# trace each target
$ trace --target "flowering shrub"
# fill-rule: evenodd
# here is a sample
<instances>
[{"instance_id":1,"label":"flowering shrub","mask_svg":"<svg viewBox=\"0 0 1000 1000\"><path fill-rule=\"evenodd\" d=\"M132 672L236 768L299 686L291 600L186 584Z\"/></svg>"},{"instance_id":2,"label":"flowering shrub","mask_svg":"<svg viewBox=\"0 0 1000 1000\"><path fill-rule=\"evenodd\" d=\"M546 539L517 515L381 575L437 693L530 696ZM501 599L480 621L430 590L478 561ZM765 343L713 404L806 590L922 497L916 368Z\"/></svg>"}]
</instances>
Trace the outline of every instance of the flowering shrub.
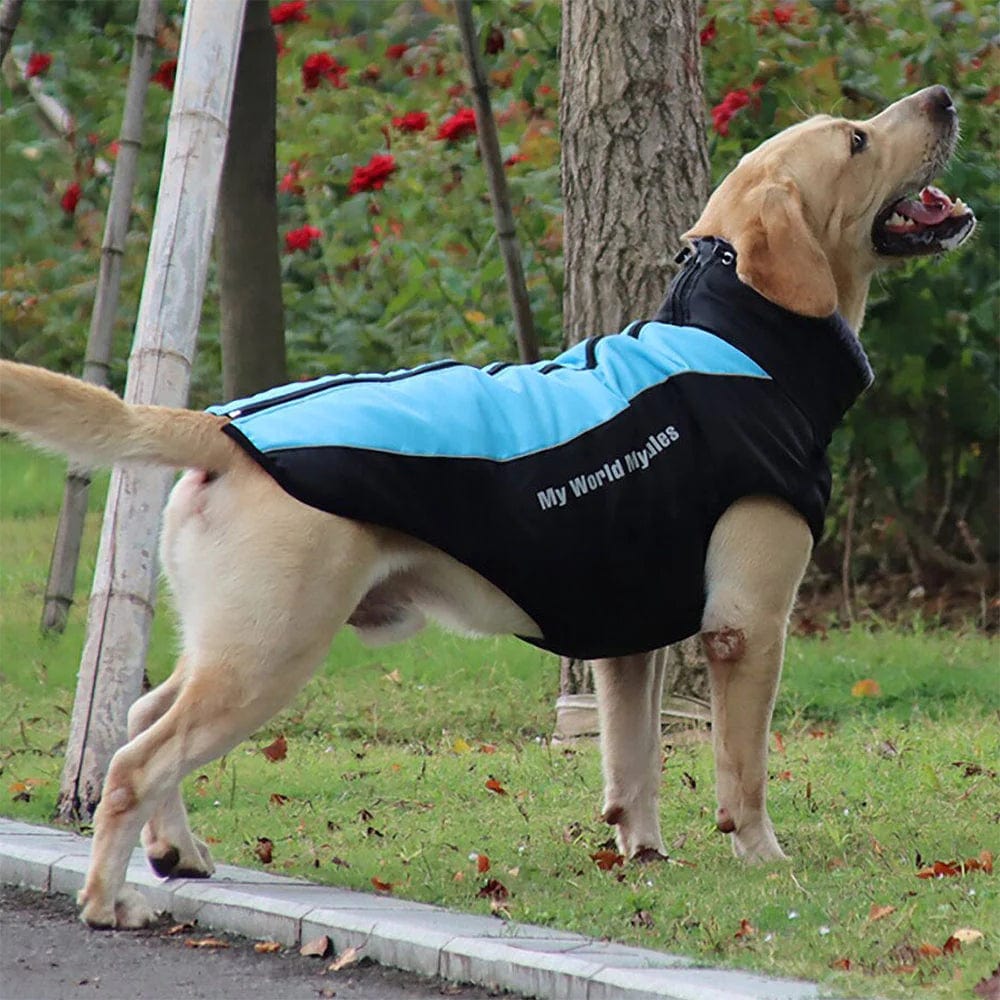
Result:
<instances>
[{"instance_id":1,"label":"flowering shrub","mask_svg":"<svg viewBox=\"0 0 1000 1000\"><path fill-rule=\"evenodd\" d=\"M348 194L355 194L366 191L381 190L389 176L398 169L393 155L383 154L375 154L367 165L354 167L348 189Z\"/></svg>"},{"instance_id":2,"label":"flowering shrub","mask_svg":"<svg viewBox=\"0 0 1000 1000\"><path fill-rule=\"evenodd\" d=\"M950 86L963 120L964 148L941 185L977 208L982 229L974 248L938 261L915 262L873 286L864 339L880 379L833 442L839 482L862 483L855 498L856 558L861 568L896 565L904 551L897 510L904 508L937 543L967 559L955 520L961 515L986 556L997 551L995 510L988 485L995 476L998 368L994 342L997 281L997 169L990 152L998 98L992 7L979 0L931 5L869 0L763 3L758 0L707 0L700 27L706 98L706 133L716 179L766 136L814 111L866 118L892 99L934 82ZM382 370L450 355L477 363L514 356L510 312L461 51L448 5L437 0L398 4L342 0L295 0L271 5L277 27L279 228L290 371L294 378L332 370ZM68 106L78 126L68 141L47 137L35 124L28 95L17 93L0 110L4 188L0 234L5 291L0 299L0 350L72 369L82 358L131 46L133 5L123 0L98 4L26 4L14 45L20 58L55 53L39 74L41 85ZM475 6L533 311L546 352L561 344L562 251L558 129L559 5L543 0L484 3ZM180 29L181 0L166 0L147 118L125 274L115 379L121 381L151 221ZM206 403L218 394L215 299L209 286L193 402ZM840 573L835 541L819 554L821 567ZM841 524L849 500L837 493L831 516Z\"/></svg>"},{"instance_id":3,"label":"flowering shrub","mask_svg":"<svg viewBox=\"0 0 1000 1000\"><path fill-rule=\"evenodd\" d=\"M340 63L325 52L317 52L307 57L302 65L302 79L304 90L315 90L324 79L337 89L344 89L347 85L344 78L348 68Z\"/></svg>"},{"instance_id":4,"label":"flowering shrub","mask_svg":"<svg viewBox=\"0 0 1000 1000\"><path fill-rule=\"evenodd\" d=\"M65 213L72 215L75 211L82 195L82 190L80 184L74 180L66 189L60 201L60 206Z\"/></svg>"},{"instance_id":5,"label":"flowering shrub","mask_svg":"<svg viewBox=\"0 0 1000 1000\"><path fill-rule=\"evenodd\" d=\"M285 236L285 248L287 254L296 251L309 251L323 236L322 230L314 226L306 225L297 229L287 232Z\"/></svg>"},{"instance_id":6,"label":"flowering shrub","mask_svg":"<svg viewBox=\"0 0 1000 1000\"><path fill-rule=\"evenodd\" d=\"M150 78L150 82L154 83L162 87L166 90L172 92L174 88L177 66L177 59L170 59L162 62Z\"/></svg>"},{"instance_id":7,"label":"flowering shrub","mask_svg":"<svg viewBox=\"0 0 1000 1000\"><path fill-rule=\"evenodd\" d=\"M470 108L462 108L442 123L437 132L436 136L437 140L457 141L476 133L476 122L474 110Z\"/></svg>"},{"instance_id":8,"label":"flowering shrub","mask_svg":"<svg viewBox=\"0 0 1000 1000\"><path fill-rule=\"evenodd\" d=\"M51 66L52 60L52 54L36 52L31 54L26 65L24 74L26 79L28 79L45 74Z\"/></svg>"}]
</instances>

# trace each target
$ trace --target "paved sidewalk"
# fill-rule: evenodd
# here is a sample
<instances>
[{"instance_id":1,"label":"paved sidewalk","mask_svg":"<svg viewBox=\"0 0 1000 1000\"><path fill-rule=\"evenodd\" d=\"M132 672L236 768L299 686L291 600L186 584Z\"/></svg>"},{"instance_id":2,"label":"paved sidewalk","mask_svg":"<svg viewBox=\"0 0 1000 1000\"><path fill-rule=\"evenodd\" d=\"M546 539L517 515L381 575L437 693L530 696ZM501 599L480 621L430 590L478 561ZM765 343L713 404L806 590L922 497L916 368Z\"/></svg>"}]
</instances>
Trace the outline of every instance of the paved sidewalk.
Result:
<instances>
[{"instance_id":1,"label":"paved sidewalk","mask_svg":"<svg viewBox=\"0 0 1000 1000\"><path fill-rule=\"evenodd\" d=\"M364 955L381 964L452 980L506 989L533 997L566 1000L805 1000L821 996L813 984L700 967L690 958L613 944L575 934L446 910L425 904L349 891L220 864L211 880L160 880L149 868L140 849L135 850L128 869L127 884L142 890L155 909L169 911L177 922L197 920L200 926L295 946L326 933L337 950L364 944ZM75 834L0 818L0 883L25 886L53 893L74 894L82 885L92 842Z\"/></svg>"}]
</instances>

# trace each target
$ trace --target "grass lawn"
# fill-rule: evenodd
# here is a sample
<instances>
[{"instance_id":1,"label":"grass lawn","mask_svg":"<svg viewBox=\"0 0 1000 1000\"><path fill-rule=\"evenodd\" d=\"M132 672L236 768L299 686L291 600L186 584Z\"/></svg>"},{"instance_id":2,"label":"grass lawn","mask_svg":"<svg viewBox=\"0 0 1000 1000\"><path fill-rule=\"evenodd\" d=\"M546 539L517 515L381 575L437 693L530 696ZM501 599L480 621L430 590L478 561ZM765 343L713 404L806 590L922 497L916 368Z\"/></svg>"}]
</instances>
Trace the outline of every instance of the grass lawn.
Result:
<instances>
[{"instance_id":1,"label":"grass lawn","mask_svg":"<svg viewBox=\"0 0 1000 1000\"><path fill-rule=\"evenodd\" d=\"M745 868L731 857L726 839L715 832L712 763L703 735L693 731L664 738L663 819L672 864L602 870L590 856L606 846L611 830L599 821L600 763L594 744L550 744L558 670L553 658L515 640L468 641L432 631L403 646L371 651L341 633L316 679L288 710L234 752L187 781L185 795L196 831L210 840L216 858L369 891L381 886L397 895L485 913L498 904L480 891L493 878L509 893L496 914L693 956L706 962L816 979L835 995L970 998L975 982L990 974L1000 950L1000 875L977 868L935 878L917 876L935 862L983 861L1000 849L1000 667L995 639L913 627L899 631L830 633L828 640L792 638L772 738L770 810L792 863ZM37 624L62 482L60 465L0 440L0 813L40 823L52 816L83 634L84 607L75 607L65 635L41 638ZM172 643L168 613L157 619L148 671L157 682L170 670ZM99 517L95 500L80 576L83 598L93 566ZM272 763L261 751L282 734L288 744L285 758ZM878 683L877 696L855 697L851 687L865 678Z\"/></svg>"}]
</instances>

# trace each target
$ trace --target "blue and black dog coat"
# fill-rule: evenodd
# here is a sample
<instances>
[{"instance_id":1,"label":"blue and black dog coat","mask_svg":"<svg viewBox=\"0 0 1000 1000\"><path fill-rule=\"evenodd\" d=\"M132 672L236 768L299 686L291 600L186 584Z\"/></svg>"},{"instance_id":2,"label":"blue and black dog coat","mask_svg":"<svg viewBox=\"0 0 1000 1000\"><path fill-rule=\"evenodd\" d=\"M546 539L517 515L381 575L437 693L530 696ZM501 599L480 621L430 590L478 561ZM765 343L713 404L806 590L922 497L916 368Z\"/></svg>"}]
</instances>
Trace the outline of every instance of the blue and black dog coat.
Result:
<instances>
[{"instance_id":1,"label":"blue and black dog coat","mask_svg":"<svg viewBox=\"0 0 1000 1000\"><path fill-rule=\"evenodd\" d=\"M532 617L544 635L535 644L567 656L593 658L652 650L698 632L705 603L704 567L709 539L719 517L735 500L750 495L776 495L801 513L818 541L831 488L826 446L845 411L872 381L871 369L856 337L839 315L820 320L801 317L770 303L736 278L734 251L720 240L701 240L676 279L655 319L577 344L551 361L528 365L494 364L481 369L447 360L389 374L322 377L210 409L231 419L225 430L296 499L323 511L396 529L441 549L491 581Z\"/></svg>"}]
</instances>

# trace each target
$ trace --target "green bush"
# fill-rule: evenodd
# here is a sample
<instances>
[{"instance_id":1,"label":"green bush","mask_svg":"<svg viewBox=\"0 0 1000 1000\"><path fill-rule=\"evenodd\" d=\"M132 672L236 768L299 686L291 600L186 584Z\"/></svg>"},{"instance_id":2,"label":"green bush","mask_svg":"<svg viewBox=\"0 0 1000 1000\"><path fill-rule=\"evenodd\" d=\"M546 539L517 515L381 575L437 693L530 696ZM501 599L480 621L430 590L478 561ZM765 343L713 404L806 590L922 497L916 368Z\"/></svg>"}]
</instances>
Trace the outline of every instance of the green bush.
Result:
<instances>
[{"instance_id":1,"label":"green bush","mask_svg":"<svg viewBox=\"0 0 1000 1000\"><path fill-rule=\"evenodd\" d=\"M706 4L702 33L709 144L717 178L763 138L808 113L823 111L861 118L918 87L942 82L952 90L963 121L962 149L942 184L977 209L981 230L972 247L943 259L915 262L875 283L863 337L879 377L876 386L852 412L832 447L837 482L827 540L816 556L821 572L839 577L848 506L854 507L851 571L858 580L906 568L928 587L940 581L949 555L967 561L974 546L987 561L997 559L998 360L996 346L998 172L994 155L998 87L995 7L978 1L925 4L837 0L774 4L723 0ZM280 23L278 157L281 254L290 373L298 378L329 370L385 370L448 354L474 363L515 356L511 317L483 171L472 134L438 139L441 124L471 103L456 32L448 6L438 0L379 4L309 0L306 20ZM4 291L0 299L1 353L73 371L82 360L110 181L110 143L119 126L136 5L128 0L27 5L13 48L22 63L35 50L54 55L41 85L71 109L77 127L70 141L46 134L23 86L3 84L3 196L0 235ZM561 347L562 248L558 129L559 4L531 0L476 5L535 318L546 354ZM148 98L146 135L119 317L116 384L121 385L156 193L170 92L154 84ZM217 294L209 283L193 397L198 406L218 398ZM182 8L173 2L158 33L158 64L176 56ZM426 128L410 132L392 122L413 111L427 114ZM82 196L72 215L59 202L75 180ZM307 89L302 68L311 55L315 85ZM300 250L285 242L297 230Z\"/></svg>"}]
</instances>

